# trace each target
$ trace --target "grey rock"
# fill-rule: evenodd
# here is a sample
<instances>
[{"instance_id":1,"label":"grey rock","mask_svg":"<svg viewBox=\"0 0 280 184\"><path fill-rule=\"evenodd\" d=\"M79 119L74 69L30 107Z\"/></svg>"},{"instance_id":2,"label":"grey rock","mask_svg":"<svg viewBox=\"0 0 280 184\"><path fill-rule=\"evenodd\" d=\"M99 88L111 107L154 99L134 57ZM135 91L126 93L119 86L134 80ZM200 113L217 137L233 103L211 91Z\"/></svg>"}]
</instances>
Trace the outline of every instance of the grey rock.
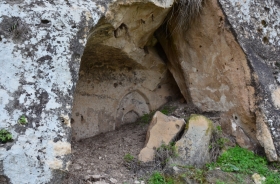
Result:
<instances>
[{"instance_id":1,"label":"grey rock","mask_svg":"<svg viewBox=\"0 0 280 184\"><path fill-rule=\"evenodd\" d=\"M210 161L209 152L209 144L212 133L213 128L213 124L212 121L201 115L191 115L191 116L186 126L188 127L181 139L177 142L175 146L178 151L178 157L174 158L169 164L170 165L178 165L183 166L190 165L198 167L203 167L206 163ZM178 168L177 171L175 168L174 172L178 172Z\"/></svg>"}]
</instances>

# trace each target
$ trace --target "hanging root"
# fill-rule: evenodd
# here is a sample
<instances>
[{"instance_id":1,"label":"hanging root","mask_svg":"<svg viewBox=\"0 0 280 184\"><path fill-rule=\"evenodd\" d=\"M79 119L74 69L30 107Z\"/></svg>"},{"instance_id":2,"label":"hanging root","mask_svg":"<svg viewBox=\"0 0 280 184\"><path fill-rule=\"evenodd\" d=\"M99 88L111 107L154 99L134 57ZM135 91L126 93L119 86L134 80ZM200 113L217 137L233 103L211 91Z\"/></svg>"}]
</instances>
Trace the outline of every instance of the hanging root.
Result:
<instances>
[{"instance_id":1,"label":"hanging root","mask_svg":"<svg viewBox=\"0 0 280 184\"><path fill-rule=\"evenodd\" d=\"M175 30L179 28L184 30L188 29L193 22L200 16L204 0L177 0L176 4L174 5L172 10L170 13L168 23L173 22L177 23L176 24L176 25L173 29Z\"/></svg>"}]
</instances>

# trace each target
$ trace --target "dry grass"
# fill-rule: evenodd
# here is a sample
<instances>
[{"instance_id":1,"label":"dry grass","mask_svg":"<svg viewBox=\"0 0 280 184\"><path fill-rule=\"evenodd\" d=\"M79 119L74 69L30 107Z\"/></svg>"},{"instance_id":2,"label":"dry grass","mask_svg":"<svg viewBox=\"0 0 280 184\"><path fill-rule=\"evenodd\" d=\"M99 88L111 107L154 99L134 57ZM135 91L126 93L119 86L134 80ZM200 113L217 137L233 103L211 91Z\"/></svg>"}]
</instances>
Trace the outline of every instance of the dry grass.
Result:
<instances>
[{"instance_id":1,"label":"dry grass","mask_svg":"<svg viewBox=\"0 0 280 184\"><path fill-rule=\"evenodd\" d=\"M173 25L174 21L176 26L174 27L172 32L177 31L175 30L180 29L187 30L194 21L196 21L199 17L201 13L203 5L204 0L177 0L171 11L169 16L168 17L167 24L169 24L172 22Z\"/></svg>"}]
</instances>

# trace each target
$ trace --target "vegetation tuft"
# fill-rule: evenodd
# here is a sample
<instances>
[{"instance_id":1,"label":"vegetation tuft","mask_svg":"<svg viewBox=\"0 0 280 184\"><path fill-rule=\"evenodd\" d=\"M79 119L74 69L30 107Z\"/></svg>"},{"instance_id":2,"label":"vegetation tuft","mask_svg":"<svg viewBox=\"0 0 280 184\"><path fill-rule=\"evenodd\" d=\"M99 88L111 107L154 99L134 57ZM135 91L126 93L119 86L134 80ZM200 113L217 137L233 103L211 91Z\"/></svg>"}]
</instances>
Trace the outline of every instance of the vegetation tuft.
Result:
<instances>
[{"instance_id":1,"label":"vegetation tuft","mask_svg":"<svg viewBox=\"0 0 280 184\"><path fill-rule=\"evenodd\" d=\"M216 127L213 132L212 135L210 142L209 148L210 158L212 162L216 161L217 159L220 155L222 151L222 150L229 141L228 139L224 137L221 127L222 126L216 126Z\"/></svg>"},{"instance_id":2,"label":"vegetation tuft","mask_svg":"<svg viewBox=\"0 0 280 184\"><path fill-rule=\"evenodd\" d=\"M172 113L176 108L177 107L165 106L159 111L162 113L166 115L168 115Z\"/></svg>"},{"instance_id":3,"label":"vegetation tuft","mask_svg":"<svg viewBox=\"0 0 280 184\"><path fill-rule=\"evenodd\" d=\"M134 156L129 153L124 156L124 160L127 162L130 162L134 160Z\"/></svg>"},{"instance_id":4,"label":"vegetation tuft","mask_svg":"<svg viewBox=\"0 0 280 184\"><path fill-rule=\"evenodd\" d=\"M26 125L28 122L26 117L24 116L26 115L24 115L20 116L20 118L18 119L18 123L22 125Z\"/></svg>"},{"instance_id":5,"label":"vegetation tuft","mask_svg":"<svg viewBox=\"0 0 280 184\"><path fill-rule=\"evenodd\" d=\"M155 112L154 111L148 114L145 114L141 117L140 118L138 121L139 123L148 124L149 124L152 119L153 116Z\"/></svg>"},{"instance_id":6,"label":"vegetation tuft","mask_svg":"<svg viewBox=\"0 0 280 184\"><path fill-rule=\"evenodd\" d=\"M1 129L0 132L0 141L3 143L5 143L11 140L12 140L12 134L8 131L4 129Z\"/></svg>"}]
</instances>

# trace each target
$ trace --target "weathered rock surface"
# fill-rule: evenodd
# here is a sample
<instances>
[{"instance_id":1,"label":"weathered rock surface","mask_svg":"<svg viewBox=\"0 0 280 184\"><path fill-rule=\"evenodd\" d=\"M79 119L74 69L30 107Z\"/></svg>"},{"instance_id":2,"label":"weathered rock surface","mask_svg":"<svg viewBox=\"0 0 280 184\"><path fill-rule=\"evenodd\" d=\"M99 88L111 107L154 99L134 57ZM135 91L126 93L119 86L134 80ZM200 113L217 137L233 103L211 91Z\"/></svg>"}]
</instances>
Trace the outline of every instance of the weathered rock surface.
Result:
<instances>
[{"instance_id":1,"label":"weathered rock surface","mask_svg":"<svg viewBox=\"0 0 280 184\"><path fill-rule=\"evenodd\" d=\"M10 183L26 183L30 184L45 183L61 183L64 171L69 168L71 148L70 142L71 134L71 123L79 123L90 122L90 118L96 123L91 126L87 125L81 126L83 131L78 138L90 136L100 132L111 130L117 126L108 120L119 117L120 123L132 121L140 115L154 109L168 100L166 97L172 96L175 88L170 83L166 68L159 57L154 48L152 32L160 25L172 4L172 0L163 2L158 0L132 1L90 1L86 0L78 1L26 1L20 0L14 1L6 0L0 2L0 53L1 57L0 82L0 128L8 129L12 133L14 141L0 148L0 176ZM77 91L78 100L85 100L84 108L79 111L73 111L73 116L80 119L71 119L74 91L76 86L82 55L83 59ZM27 117L28 125L18 125L18 120L21 115ZM140 107L138 108L128 107L131 101L139 101L131 105ZM127 6L134 7L127 12ZM117 88L123 85L122 91ZM118 112L111 109L119 108ZM113 108L104 110L108 106ZM116 94L110 99L112 93ZM86 96L92 96L94 101L90 98ZM149 105L150 99L154 99ZM120 111L123 107L125 112ZM95 108L91 109L93 103ZM107 85L103 82L107 80ZM84 49L86 45L85 55Z\"/></svg>"},{"instance_id":2,"label":"weathered rock surface","mask_svg":"<svg viewBox=\"0 0 280 184\"><path fill-rule=\"evenodd\" d=\"M176 21L170 21L168 28L170 35L167 40L163 30L159 30L157 34L165 52L169 60L168 67L173 75L182 93L187 101L193 104L203 111L210 112L220 112L222 117L223 124L231 130L228 132L235 136L242 134L238 133L238 126L245 131L243 140L247 140L246 147L253 147L256 143L256 128L254 112L255 112L255 104L253 80L250 72L250 68L247 62L246 56L236 41L227 24L222 11L215 0L207 0L199 16L195 22L190 22L189 25L181 25L181 28L177 28ZM242 144L237 138L238 143Z\"/></svg>"},{"instance_id":3,"label":"weathered rock surface","mask_svg":"<svg viewBox=\"0 0 280 184\"><path fill-rule=\"evenodd\" d=\"M155 154L156 149L160 147L163 144L167 145L177 137L180 132L184 127L185 123L184 119L174 118L176 117L171 116L167 116L162 113L158 110L154 115L148 129L145 144L145 146L141 151L138 157L139 160L144 162L153 161Z\"/></svg>"},{"instance_id":4,"label":"weathered rock surface","mask_svg":"<svg viewBox=\"0 0 280 184\"><path fill-rule=\"evenodd\" d=\"M235 136L238 144L243 147L253 149L260 143L265 149L268 157L271 161L275 161L279 158L280 144L279 125L279 70L280 72L279 63L279 20L280 14L278 1L269 1L265 2L256 0L243 1L219 0L220 6L216 0L206 0L197 20L178 27L176 13L173 19L169 20L167 26L157 31L157 37L161 44L166 54L169 61L168 66L186 100L190 103L192 103L203 111L212 112L220 112L222 128L229 134ZM268 131L264 131L258 127L265 127L267 125ZM270 137L266 142L262 137ZM170 36L165 36L167 31ZM265 124L264 126L258 125L263 123Z\"/></svg>"},{"instance_id":5,"label":"weathered rock surface","mask_svg":"<svg viewBox=\"0 0 280 184\"><path fill-rule=\"evenodd\" d=\"M169 164L170 165L181 165L179 166L192 165L197 167L201 167L203 166L208 162L210 161L209 150L209 145L213 129L213 125L212 121L205 117L201 115L191 115L189 120L188 121L186 126L187 128L184 134L180 140L176 142L175 146L178 151L178 157L174 158Z\"/></svg>"},{"instance_id":6,"label":"weathered rock surface","mask_svg":"<svg viewBox=\"0 0 280 184\"><path fill-rule=\"evenodd\" d=\"M157 108L176 94L176 86L169 75L162 56L163 52L153 35L164 20L174 1L148 0L119 0L97 1L81 0L53 1L45 0L39 1L5 0L0 2L0 53L1 57L0 82L0 128L8 129L12 133L14 141L0 147L0 180L9 183L59 183L69 165L71 149L70 141L72 121L74 138L79 139L114 129L121 124L131 122L141 115ZM206 0L199 21L188 25L188 29L178 29L173 33L175 25L169 19L170 24L157 32L157 36L169 61L168 67L186 100L198 107L203 111L220 113L223 129L237 138L237 142L242 146L252 149L259 143L264 147L268 158L272 161L280 160L280 67L280 26L280 5L278 0L263 1L259 0L238 1L234 0L218 0ZM18 120L23 114L28 120L27 125L19 125ZM73 94L77 83L77 91ZM74 97L76 101L72 109Z\"/></svg>"},{"instance_id":7,"label":"weathered rock surface","mask_svg":"<svg viewBox=\"0 0 280 184\"><path fill-rule=\"evenodd\" d=\"M272 161L279 160L280 152L280 127L279 129L280 122L279 99L280 70L279 66L280 56L280 29L279 25L280 21L280 6L279 1L267 1L255 0L243 1L219 0L221 6L240 45L246 54L249 66L251 67L252 75L254 78L257 109L256 115L258 138L265 149L268 158ZM260 137L266 137L266 140Z\"/></svg>"}]
</instances>

